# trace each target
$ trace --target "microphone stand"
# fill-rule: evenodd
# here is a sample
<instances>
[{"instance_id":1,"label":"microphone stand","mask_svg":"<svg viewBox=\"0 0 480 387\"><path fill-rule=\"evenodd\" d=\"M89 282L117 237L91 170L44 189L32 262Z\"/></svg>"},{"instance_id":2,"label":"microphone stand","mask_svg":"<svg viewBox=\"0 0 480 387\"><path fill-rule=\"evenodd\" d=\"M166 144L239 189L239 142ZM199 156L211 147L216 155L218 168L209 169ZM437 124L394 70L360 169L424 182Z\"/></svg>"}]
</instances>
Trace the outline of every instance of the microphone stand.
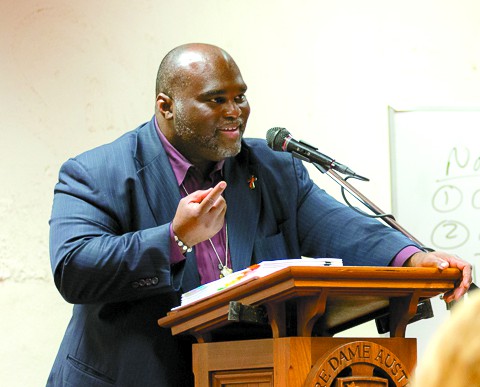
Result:
<instances>
[{"instance_id":1,"label":"microphone stand","mask_svg":"<svg viewBox=\"0 0 480 387\"><path fill-rule=\"evenodd\" d=\"M316 168L321 172L327 175L331 178L353 196L363 204L371 211L376 215L381 215L386 214L381 209L354 187L339 175L338 173L331 169L326 170L325 168L317 163L313 163ZM395 229L399 231L424 249L431 250L431 249L425 247L421 242L405 229L396 221L392 215L386 215L380 218L390 226Z\"/></svg>"}]
</instances>

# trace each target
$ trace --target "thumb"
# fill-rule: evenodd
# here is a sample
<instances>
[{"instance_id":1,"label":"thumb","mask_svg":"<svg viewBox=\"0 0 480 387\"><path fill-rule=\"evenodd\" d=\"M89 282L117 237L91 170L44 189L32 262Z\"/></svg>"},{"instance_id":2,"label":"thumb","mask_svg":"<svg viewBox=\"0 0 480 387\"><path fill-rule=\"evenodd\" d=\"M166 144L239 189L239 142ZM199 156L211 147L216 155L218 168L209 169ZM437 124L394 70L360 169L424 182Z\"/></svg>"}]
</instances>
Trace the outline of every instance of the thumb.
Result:
<instances>
[{"instance_id":1,"label":"thumb","mask_svg":"<svg viewBox=\"0 0 480 387\"><path fill-rule=\"evenodd\" d=\"M416 252L410 259L411 266L418 267L435 267L439 269L439 270L443 270L449 267L449 261L440 256L435 252Z\"/></svg>"},{"instance_id":2,"label":"thumb","mask_svg":"<svg viewBox=\"0 0 480 387\"><path fill-rule=\"evenodd\" d=\"M440 259L437 264L438 268L441 270L443 270L449 267L449 262L442 259Z\"/></svg>"}]
</instances>

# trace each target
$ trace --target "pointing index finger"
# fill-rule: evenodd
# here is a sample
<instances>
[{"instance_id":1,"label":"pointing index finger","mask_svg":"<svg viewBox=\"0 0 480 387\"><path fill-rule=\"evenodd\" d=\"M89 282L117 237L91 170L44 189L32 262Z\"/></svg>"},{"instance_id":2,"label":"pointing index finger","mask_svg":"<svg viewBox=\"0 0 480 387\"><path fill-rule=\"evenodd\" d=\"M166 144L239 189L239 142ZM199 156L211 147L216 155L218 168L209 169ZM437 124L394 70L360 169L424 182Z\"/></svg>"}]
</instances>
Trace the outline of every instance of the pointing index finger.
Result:
<instances>
[{"instance_id":1,"label":"pointing index finger","mask_svg":"<svg viewBox=\"0 0 480 387\"><path fill-rule=\"evenodd\" d=\"M200 204L200 209L201 207L202 212L207 212L216 204L218 200L221 196L227 185L225 181L221 181L214 187L202 201Z\"/></svg>"}]
</instances>

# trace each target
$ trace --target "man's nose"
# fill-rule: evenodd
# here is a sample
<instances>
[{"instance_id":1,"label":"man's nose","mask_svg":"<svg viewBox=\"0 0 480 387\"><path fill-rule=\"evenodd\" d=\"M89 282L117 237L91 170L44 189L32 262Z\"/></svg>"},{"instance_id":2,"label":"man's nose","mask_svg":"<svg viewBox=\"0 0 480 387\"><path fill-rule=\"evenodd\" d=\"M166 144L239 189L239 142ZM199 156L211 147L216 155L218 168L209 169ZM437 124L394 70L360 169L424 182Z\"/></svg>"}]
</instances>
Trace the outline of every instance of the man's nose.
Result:
<instances>
[{"instance_id":1,"label":"man's nose","mask_svg":"<svg viewBox=\"0 0 480 387\"><path fill-rule=\"evenodd\" d=\"M227 116L236 118L242 115L242 111L239 105L234 101L228 101L225 105L225 115Z\"/></svg>"}]
</instances>

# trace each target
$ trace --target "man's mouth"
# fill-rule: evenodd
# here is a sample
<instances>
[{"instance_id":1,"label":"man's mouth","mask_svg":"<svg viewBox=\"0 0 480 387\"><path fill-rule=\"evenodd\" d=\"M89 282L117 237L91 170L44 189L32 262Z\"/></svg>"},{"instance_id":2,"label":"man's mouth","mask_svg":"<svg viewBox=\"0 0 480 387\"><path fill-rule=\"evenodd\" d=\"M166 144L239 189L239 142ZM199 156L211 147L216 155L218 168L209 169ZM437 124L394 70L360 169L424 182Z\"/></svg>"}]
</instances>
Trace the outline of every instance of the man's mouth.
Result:
<instances>
[{"instance_id":1,"label":"man's mouth","mask_svg":"<svg viewBox=\"0 0 480 387\"><path fill-rule=\"evenodd\" d=\"M218 127L218 133L220 133L222 137L236 142L237 141L241 138L243 132L242 129L242 124L239 123L235 124L229 123L229 124Z\"/></svg>"},{"instance_id":2,"label":"man's mouth","mask_svg":"<svg viewBox=\"0 0 480 387\"><path fill-rule=\"evenodd\" d=\"M220 127L219 126L219 130L227 132L233 132L240 129L241 125L240 123L236 124L231 124Z\"/></svg>"}]
</instances>

